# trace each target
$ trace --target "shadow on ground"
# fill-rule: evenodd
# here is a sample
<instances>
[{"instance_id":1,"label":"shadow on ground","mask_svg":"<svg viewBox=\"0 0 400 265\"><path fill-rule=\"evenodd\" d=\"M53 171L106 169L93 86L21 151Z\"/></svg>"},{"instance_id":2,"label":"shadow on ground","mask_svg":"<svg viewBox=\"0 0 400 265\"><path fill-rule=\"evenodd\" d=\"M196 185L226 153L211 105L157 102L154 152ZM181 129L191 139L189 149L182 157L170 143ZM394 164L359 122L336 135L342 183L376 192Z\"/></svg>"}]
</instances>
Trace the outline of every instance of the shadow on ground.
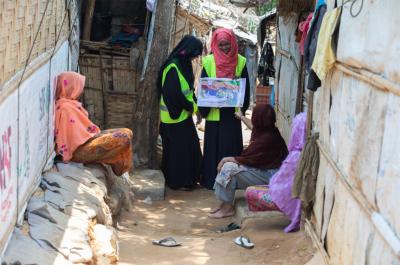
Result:
<instances>
[{"instance_id":1,"label":"shadow on ground","mask_svg":"<svg viewBox=\"0 0 400 265\"><path fill-rule=\"evenodd\" d=\"M154 202L150 205L140 201L136 202L131 212L124 212L121 218L119 235L120 245L120 265L158 264L165 265L188 265L213 264L218 265L227 264L231 265L240 264L273 264L297 265L304 264L311 259L315 251L309 238L302 232L287 234L283 233L283 229L289 222L284 216L279 215L268 218L254 218L246 220L243 224L242 229L222 234L214 232L218 228L229 224L233 219L214 220L207 217L208 210L216 204L212 191L198 189L192 192L177 191L167 190L166 201ZM150 241L168 236L174 236L184 246L173 248L168 248L152 245ZM243 234L247 236L255 243L255 249L249 250L236 246L233 242L234 238Z\"/></svg>"}]
</instances>

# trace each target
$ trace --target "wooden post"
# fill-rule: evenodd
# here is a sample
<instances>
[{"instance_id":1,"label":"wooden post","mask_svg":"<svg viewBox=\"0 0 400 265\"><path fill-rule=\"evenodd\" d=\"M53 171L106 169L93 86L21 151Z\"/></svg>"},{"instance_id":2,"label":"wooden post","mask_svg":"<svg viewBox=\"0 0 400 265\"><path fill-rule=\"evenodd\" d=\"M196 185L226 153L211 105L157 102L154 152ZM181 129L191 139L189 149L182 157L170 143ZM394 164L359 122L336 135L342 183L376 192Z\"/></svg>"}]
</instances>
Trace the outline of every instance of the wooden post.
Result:
<instances>
[{"instance_id":1,"label":"wooden post","mask_svg":"<svg viewBox=\"0 0 400 265\"><path fill-rule=\"evenodd\" d=\"M140 82L138 93L138 102L135 109L134 132L134 147L135 167L144 168L158 168L157 157L157 143L159 123L159 100L156 82L160 65L167 58L171 34L171 30L173 26L175 6L175 1L165 0L158 0L155 12L152 14L155 15L154 34L150 49L150 53L147 68L144 76L144 80Z\"/></svg>"},{"instance_id":2,"label":"wooden post","mask_svg":"<svg viewBox=\"0 0 400 265\"><path fill-rule=\"evenodd\" d=\"M304 76L305 78L304 71L304 56L301 56L299 72L298 77L298 86L296 102L296 108L295 113L297 114L301 112L302 112L303 99L304 87Z\"/></svg>"},{"instance_id":3,"label":"wooden post","mask_svg":"<svg viewBox=\"0 0 400 265\"><path fill-rule=\"evenodd\" d=\"M312 126L313 109L313 105L314 93L313 91L309 91L309 95L307 105L308 105L307 114L307 120L306 135L307 137L311 136Z\"/></svg>"},{"instance_id":4,"label":"wooden post","mask_svg":"<svg viewBox=\"0 0 400 265\"><path fill-rule=\"evenodd\" d=\"M84 23L82 39L85 40L90 40L91 36L91 32L92 24L93 19L94 11L96 0L88 0L88 2L85 13Z\"/></svg>"}]
</instances>

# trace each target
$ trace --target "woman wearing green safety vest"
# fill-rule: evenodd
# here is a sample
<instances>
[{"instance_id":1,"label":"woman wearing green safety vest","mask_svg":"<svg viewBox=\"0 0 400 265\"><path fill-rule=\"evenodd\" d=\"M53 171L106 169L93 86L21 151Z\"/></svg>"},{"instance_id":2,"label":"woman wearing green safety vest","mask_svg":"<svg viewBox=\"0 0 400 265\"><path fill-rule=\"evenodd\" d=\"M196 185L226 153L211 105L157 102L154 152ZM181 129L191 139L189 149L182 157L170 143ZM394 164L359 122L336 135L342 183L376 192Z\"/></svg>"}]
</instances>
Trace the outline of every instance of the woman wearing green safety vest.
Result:
<instances>
[{"instance_id":1,"label":"woman wearing green safety vest","mask_svg":"<svg viewBox=\"0 0 400 265\"><path fill-rule=\"evenodd\" d=\"M234 113L240 110L237 108L217 108L199 107L200 115L206 119L204 142L204 154L202 166L202 178L200 182L202 186L213 190L215 180L217 173L217 166L221 159L225 157L239 156L243 149L243 144L241 124L240 120L236 119ZM201 77L234 78L246 78L246 89L243 107L240 109L244 114L249 105L249 98L250 92L248 75L246 67L246 59L242 56L238 54L238 46L236 38L232 30L220 28L213 33L211 44L211 54L202 58L203 69Z\"/></svg>"},{"instance_id":2,"label":"woman wearing green safety vest","mask_svg":"<svg viewBox=\"0 0 400 265\"><path fill-rule=\"evenodd\" d=\"M197 111L196 99L194 93L194 77L192 65L192 60L201 55L203 48L201 41L194 37L186 35L171 53L160 69L157 84L160 95L160 133L162 140L163 151L162 164L162 169L168 186L173 189L181 189L190 190L194 188L200 177L201 163L201 152L198 135L192 118L192 114Z\"/></svg>"}]
</instances>

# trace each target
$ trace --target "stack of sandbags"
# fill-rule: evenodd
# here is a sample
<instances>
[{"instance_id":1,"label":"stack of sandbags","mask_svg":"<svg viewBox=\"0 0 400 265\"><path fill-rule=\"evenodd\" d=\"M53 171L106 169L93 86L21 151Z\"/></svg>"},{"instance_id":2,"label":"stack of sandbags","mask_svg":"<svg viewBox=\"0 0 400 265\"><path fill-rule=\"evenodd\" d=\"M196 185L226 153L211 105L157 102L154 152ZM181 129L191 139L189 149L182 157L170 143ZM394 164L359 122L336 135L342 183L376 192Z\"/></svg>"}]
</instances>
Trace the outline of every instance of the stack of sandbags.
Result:
<instances>
[{"instance_id":1,"label":"stack of sandbags","mask_svg":"<svg viewBox=\"0 0 400 265\"><path fill-rule=\"evenodd\" d=\"M16 229L5 254L4 261L9 263L19 261L23 264L36 264L40 265L59 264L63 265L76 264L116 264L118 259L117 237L116 232L112 227L112 214L105 201L107 196L106 173L98 168L90 168L77 164L64 164L58 163L57 169L44 173L40 189L33 195L28 204L26 217L28 226L23 229Z\"/></svg>"}]
</instances>

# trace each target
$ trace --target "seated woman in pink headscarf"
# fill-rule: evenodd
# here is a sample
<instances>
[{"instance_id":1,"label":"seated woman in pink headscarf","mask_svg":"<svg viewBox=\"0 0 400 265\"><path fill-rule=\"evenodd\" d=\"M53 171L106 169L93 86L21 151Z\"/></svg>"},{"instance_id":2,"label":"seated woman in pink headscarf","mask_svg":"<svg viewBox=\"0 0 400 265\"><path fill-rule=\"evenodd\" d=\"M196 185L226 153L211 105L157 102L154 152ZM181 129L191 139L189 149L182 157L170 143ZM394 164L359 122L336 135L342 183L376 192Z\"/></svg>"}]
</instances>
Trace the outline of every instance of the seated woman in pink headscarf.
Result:
<instances>
[{"instance_id":1,"label":"seated woman in pink headscarf","mask_svg":"<svg viewBox=\"0 0 400 265\"><path fill-rule=\"evenodd\" d=\"M265 186L251 186L246 189L246 196L249 208L252 211L280 211L282 212L291 219L291 223L286 227L284 231L287 232L297 231L300 227L301 201L292 197L292 188L298 165L306 140L306 113L300 113L295 118L292 125L292 133L288 148L289 152L287 158L283 161L279 171L272 176L269 185Z\"/></svg>"},{"instance_id":2,"label":"seated woman in pink headscarf","mask_svg":"<svg viewBox=\"0 0 400 265\"><path fill-rule=\"evenodd\" d=\"M55 116L56 114L55 127L56 149L58 154L62 156L64 162L72 161L82 163L102 163L111 166L114 173L118 176L130 171L132 167L132 134L131 130L126 128L101 131L98 126L91 122L86 111L78 100L83 92L85 81L85 77L75 72L62 72L57 79L56 102Z\"/></svg>"}]
</instances>

